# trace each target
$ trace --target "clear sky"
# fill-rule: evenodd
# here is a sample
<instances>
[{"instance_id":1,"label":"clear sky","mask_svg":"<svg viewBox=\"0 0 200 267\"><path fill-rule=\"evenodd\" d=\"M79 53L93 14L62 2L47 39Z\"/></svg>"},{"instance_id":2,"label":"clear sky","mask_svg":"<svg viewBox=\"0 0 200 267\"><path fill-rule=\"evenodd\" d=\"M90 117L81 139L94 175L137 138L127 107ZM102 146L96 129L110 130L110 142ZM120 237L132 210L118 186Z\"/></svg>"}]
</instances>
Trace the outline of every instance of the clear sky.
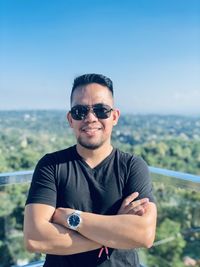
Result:
<instances>
[{"instance_id":1,"label":"clear sky","mask_svg":"<svg viewBox=\"0 0 200 267\"><path fill-rule=\"evenodd\" d=\"M116 104L123 112L143 113L196 114L200 115L200 0L195 0L0 0L0 109L69 109L69 97L73 79L78 75L86 73L101 73L108 76L113 80L116 100Z\"/></svg>"}]
</instances>

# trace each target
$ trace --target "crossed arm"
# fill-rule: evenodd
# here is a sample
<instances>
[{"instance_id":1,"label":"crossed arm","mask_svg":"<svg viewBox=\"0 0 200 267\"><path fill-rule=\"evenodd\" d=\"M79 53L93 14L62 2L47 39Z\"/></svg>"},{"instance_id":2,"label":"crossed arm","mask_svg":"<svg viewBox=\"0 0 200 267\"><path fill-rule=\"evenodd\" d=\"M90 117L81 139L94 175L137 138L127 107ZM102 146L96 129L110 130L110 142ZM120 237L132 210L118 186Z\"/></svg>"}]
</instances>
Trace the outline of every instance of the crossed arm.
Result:
<instances>
[{"instance_id":1,"label":"crossed arm","mask_svg":"<svg viewBox=\"0 0 200 267\"><path fill-rule=\"evenodd\" d=\"M67 208L59 208L55 210L53 207L42 204L28 204L25 209L24 232L25 245L28 250L32 252L39 252L47 254L68 255L97 249L103 246L122 249L127 249L139 247L150 247L153 243L155 235L156 221L156 207L154 203L148 202L148 199L144 199L133 201L138 195L138 193L133 193L123 201L117 215L110 216L108 215L100 215L86 212L82 212L82 223L78 230L79 232L68 229L66 223L66 217L74 211L74 210Z\"/></svg>"}]
</instances>

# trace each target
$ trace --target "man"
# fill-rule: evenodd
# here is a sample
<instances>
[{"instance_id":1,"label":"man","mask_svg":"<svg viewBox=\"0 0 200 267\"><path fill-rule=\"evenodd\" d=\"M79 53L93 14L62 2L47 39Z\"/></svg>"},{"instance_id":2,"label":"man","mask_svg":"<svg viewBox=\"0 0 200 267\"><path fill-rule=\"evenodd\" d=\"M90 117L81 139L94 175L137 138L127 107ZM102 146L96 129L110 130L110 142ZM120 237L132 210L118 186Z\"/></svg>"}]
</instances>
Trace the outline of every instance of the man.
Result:
<instances>
[{"instance_id":1,"label":"man","mask_svg":"<svg viewBox=\"0 0 200 267\"><path fill-rule=\"evenodd\" d=\"M76 267L83 266L87 267L102 266L122 267L135 266L140 266L135 248L152 246L154 240L156 224L156 207L154 203L148 169L146 164L141 158L123 152L111 146L111 135L113 126L117 124L119 117L119 110L114 107L112 80L102 75L96 74L86 74L75 79L71 94L71 109L67 115L68 121L76 136L77 144L72 147L46 155L38 162L33 177L25 209L24 229L25 247L32 252L39 252L47 254L44 266L51 267L64 266Z\"/></svg>"}]
</instances>

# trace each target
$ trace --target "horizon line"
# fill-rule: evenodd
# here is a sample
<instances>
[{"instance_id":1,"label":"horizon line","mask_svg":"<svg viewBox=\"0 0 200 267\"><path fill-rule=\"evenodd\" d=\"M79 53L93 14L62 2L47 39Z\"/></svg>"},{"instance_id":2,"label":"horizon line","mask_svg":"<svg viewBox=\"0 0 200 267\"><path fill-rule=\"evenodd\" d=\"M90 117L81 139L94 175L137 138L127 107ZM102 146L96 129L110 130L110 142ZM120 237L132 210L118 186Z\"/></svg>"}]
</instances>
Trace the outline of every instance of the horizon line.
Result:
<instances>
[{"instance_id":1,"label":"horizon line","mask_svg":"<svg viewBox=\"0 0 200 267\"><path fill-rule=\"evenodd\" d=\"M189 117L196 117L200 116L200 113L191 113L187 114L175 112L174 113L170 112L162 112L161 114L161 111L153 112L142 112L134 111L136 112L130 111L121 111L121 115L131 115L152 116L172 116ZM69 110L69 109L53 108L26 108L14 108L12 109L0 109L0 112L32 112L43 111L43 112L47 111L64 112L68 112Z\"/></svg>"}]
</instances>

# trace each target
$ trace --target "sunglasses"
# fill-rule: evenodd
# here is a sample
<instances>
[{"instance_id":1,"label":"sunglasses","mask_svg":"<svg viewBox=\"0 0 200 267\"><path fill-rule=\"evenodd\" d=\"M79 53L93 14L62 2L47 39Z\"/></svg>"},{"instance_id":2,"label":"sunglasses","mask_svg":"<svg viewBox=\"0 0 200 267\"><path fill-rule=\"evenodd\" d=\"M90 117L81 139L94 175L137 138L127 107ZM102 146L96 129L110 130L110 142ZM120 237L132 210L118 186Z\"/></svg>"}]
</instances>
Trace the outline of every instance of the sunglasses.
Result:
<instances>
[{"instance_id":1,"label":"sunglasses","mask_svg":"<svg viewBox=\"0 0 200 267\"><path fill-rule=\"evenodd\" d=\"M92 111L95 116L99 119L106 119L110 117L111 113L113 110L110 106L103 104L96 104L91 106L87 105L77 105L71 108L70 112L73 119L76 120L81 120L85 119L90 111Z\"/></svg>"}]
</instances>

